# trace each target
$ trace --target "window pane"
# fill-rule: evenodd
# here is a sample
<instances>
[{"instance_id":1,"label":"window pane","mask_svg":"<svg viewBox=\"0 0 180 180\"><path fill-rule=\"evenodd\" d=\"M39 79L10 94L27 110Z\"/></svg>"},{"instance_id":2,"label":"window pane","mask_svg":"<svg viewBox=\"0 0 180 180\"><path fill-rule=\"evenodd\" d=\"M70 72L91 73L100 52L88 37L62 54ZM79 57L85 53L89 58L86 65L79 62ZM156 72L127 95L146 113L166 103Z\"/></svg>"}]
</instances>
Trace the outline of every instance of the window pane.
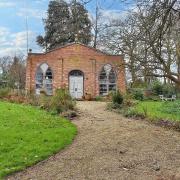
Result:
<instances>
[{"instance_id":1,"label":"window pane","mask_svg":"<svg viewBox=\"0 0 180 180\"><path fill-rule=\"evenodd\" d=\"M43 86L43 84L36 84L36 89L41 89Z\"/></svg>"},{"instance_id":2,"label":"window pane","mask_svg":"<svg viewBox=\"0 0 180 180\"><path fill-rule=\"evenodd\" d=\"M115 91L116 89L116 84L110 84L109 87L109 91Z\"/></svg>"},{"instance_id":3,"label":"window pane","mask_svg":"<svg viewBox=\"0 0 180 180\"><path fill-rule=\"evenodd\" d=\"M116 81L116 76L114 71L112 69L109 74L109 82L111 83L115 83Z\"/></svg>"},{"instance_id":4,"label":"window pane","mask_svg":"<svg viewBox=\"0 0 180 180\"><path fill-rule=\"evenodd\" d=\"M99 78L100 84L106 84L108 80L108 78L105 71L103 70L105 69L103 69L100 74Z\"/></svg>"},{"instance_id":5,"label":"window pane","mask_svg":"<svg viewBox=\"0 0 180 180\"><path fill-rule=\"evenodd\" d=\"M43 74L41 69L39 67L36 74L36 89L41 89L43 85Z\"/></svg>"},{"instance_id":6,"label":"window pane","mask_svg":"<svg viewBox=\"0 0 180 180\"><path fill-rule=\"evenodd\" d=\"M45 81L44 80L45 86L45 87L47 95L52 95L53 94L52 79L53 78L51 69L49 67L46 72Z\"/></svg>"},{"instance_id":7,"label":"window pane","mask_svg":"<svg viewBox=\"0 0 180 180\"><path fill-rule=\"evenodd\" d=\"M100 84L100 95L106 95L108 91L107 86L106 84Z\"/></svg>"},{"instance_id":8,"label":"window pane","mask_svg":"<svg viewBox=\"0 0 180 180\"><path fill-rule=\"evenodd\" d=\"M50 68L48 68L46 72L46 77L44 78L48 79L52 79L52 72Z\"/></svg>"}]
</instances>

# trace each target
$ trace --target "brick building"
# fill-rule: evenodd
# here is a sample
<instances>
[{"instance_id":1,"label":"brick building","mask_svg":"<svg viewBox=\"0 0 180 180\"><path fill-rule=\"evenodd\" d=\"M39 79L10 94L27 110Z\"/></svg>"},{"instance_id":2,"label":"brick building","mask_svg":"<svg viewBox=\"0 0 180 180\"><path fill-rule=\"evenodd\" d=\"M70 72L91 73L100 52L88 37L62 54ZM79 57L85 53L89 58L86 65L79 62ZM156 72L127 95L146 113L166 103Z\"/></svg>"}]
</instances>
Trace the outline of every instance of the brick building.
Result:
<instances>
[{"instance_id":1,"label":"brick building","mask_svg":"<svg viewBox=\"0 0 180 180\"><path fill-rule=\"evenodd\" d=\"M107 95L110 91L118 89L122 92L125 92L126 88L125 81L125 70L123 64L123 56L110 55L102 52L94 48L78 43L73 43L50 51L45 53L29 53L27 62L26 79L26 90L39 94L42 89L49 95L53 94L54 90L63 87L67 87L72 97L77 98L81 98L87 94L89 94L93 97L100 95Z\"/></svg>"}]
</instances>

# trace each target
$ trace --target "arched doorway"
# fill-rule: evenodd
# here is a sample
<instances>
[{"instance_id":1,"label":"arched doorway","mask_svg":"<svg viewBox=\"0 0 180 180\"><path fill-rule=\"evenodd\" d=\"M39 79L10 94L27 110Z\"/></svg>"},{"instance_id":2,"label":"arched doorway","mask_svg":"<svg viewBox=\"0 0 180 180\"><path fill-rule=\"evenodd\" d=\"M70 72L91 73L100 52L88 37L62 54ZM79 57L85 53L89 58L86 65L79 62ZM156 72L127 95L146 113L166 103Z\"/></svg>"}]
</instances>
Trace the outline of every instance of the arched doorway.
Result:
<instances>
[{"instance_id":1,"label":"arched doorway","mask_svg":"<svg viewBox=\"0 0 180 180\"><path fill-rule=\"evenodd\" d=\"M99 75L99 94L103 96L104 95L108 95L111 91L115 91L116 89L116 74L114 70L110 64L105 64L107 65L104 65Z\"/></svg>"},{"instance_id":2,"label":"arched doorway","mask_svg":"<svg viewBox=\"0 0 180 180\"><path fill-rule=\"evenodd\" d=\"M69 88L70 94L73 98L80 99L83 97L84 93L84 75L82 71L78 70L74 70L70 72L69 75Z\"/></svg>"}]
</instances>

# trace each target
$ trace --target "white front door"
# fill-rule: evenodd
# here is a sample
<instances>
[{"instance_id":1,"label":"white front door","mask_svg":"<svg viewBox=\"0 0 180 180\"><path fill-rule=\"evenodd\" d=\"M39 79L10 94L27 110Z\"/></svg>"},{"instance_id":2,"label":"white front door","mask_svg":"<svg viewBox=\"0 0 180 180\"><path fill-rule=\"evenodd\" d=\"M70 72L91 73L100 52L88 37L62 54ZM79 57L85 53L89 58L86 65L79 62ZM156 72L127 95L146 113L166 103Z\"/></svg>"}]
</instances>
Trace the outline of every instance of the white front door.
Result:
<instances>
[{"instance_id":1,"label":"white front door","mask_svg":"<svg viewBox=\"0 0 180 180\"><path fill-rule=\"evenodd\" d=\"M70 76L69 79L69 84L70 82L69 86L70 94L73 98L80 99L82 98L83 94L83 76Z\"/></svg>"}]
</instances>

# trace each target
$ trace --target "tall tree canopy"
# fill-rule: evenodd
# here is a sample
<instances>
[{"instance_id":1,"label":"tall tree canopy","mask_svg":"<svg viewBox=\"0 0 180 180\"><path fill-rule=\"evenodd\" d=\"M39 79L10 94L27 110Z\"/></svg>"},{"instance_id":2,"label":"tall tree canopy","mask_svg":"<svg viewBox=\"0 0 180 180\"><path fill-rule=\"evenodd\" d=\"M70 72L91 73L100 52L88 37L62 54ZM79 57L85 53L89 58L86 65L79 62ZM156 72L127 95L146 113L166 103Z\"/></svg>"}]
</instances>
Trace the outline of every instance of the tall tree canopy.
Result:
<instances>
[{"instance_id":1,"label":"tall tree canopy","mask_svg":"<svg viewBox=\"0 0 180 180\"><path fill-rule=\"evenodd\" d=\"M91 22L88 16L88 12L82 4L74 0L70 3L69 4L63 0L52 0L54 1L50 1L47 14L47 19L44 19L45 30L45 34L43 38L41 35L37 37L37 43L42 47L47 50L50 50L62 45L64 45L70 42L74 42L76 40L76 36L77 34L78 41L82 43L87 44L91 41Z\"/></svg>"},{"instance_id":2,"label":"tall tree canopy","mask_svg":"<svg viewBox=\"0 0 180 180\"><path fill-rule=\"evenodd\" d=\"M70 26L70 42L74 42L76 38L75 36L77 35L78 41L84 44L88 44L91 40L91 22L88 16L88 12L83 5L75 0L73 0L71 4L71 9Z\"/></svg>"}]
</instances>

